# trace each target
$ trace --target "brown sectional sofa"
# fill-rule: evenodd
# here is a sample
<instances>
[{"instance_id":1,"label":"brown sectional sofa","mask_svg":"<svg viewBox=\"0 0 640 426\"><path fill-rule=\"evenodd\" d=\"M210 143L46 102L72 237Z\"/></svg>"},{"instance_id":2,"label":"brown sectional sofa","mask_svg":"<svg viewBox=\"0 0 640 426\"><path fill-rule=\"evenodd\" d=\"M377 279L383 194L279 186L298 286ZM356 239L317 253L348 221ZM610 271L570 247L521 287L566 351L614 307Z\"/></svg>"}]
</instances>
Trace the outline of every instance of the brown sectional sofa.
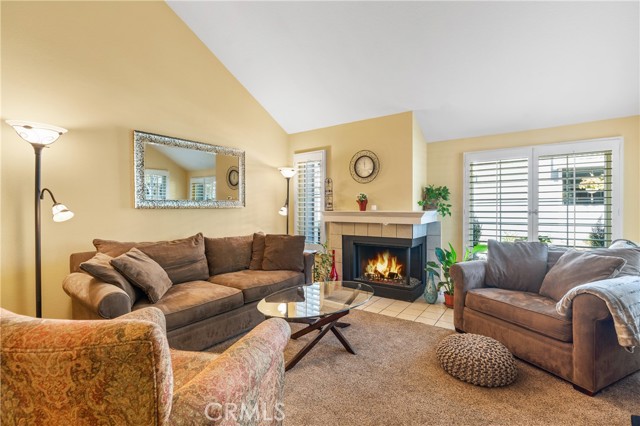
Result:
<instances>
[{"instance_id":1,"label":"brown sectional sofa","mask_svg":"<svg viewBox=\"0 0 640 426\"><path fill-rule=\"evenodd\" d=\"M63 282L63 288L72 300L72 315L74 319L109 319L150 306L158 308L165 314L168 340L171 347L184 350L201 350L248 330L265 319L255 306L265 296L278 290L312 282L313 254L303 253L304 237L276 236L257 234L242 237L206 238L200 234L181 240L146 243L131 243L102 240L93 240L98 252L116 258L136 246L164 268L173 284L156 303L152 303L138 287L106 282L83 271L80 265L96 256L95 251L72 254L70 258L70 273Z\"/></svg>"},{"instance_id":2,"label":"brown sectional sofa","mask_svg":"<svg viewBox=\"0 0 640 426\"><path fill-rule=\"evenodd\" d=\"M590 395L640 369L640 351L629 352L619 345L611 315L604 301L590 294L580 294L574 300L572 317L566 318L556 312L556 301L534 291L513 290L492 286L488 271L488 261L472 261L456 264L451 267L451 275L455 283L454 324L457 331L480 334L495 338L507 346L514 355L573 383L575 388ZM551 269L564 251L549 249L547 257L547 271ZM518 262L515 258L511 266L517 274Z\"/></svg>"}]
</instances>

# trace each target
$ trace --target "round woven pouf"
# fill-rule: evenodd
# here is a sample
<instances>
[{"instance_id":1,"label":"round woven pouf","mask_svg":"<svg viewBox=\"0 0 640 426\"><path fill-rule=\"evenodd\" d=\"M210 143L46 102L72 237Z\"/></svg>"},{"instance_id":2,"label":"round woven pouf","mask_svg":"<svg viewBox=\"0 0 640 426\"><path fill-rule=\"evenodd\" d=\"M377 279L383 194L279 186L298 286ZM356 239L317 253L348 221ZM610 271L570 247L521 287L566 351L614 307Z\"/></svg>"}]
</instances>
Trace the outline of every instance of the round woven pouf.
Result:
<instances>
[{"instance_id":1,"label":"round woven pouf","mask_svg":"<svg viewBox=\"0 0 640 426\"><path fill-rule=\"evenodd\" d=\"M485 336L474 334L452 334L440 341L436 349L436 353L442 367L449 374L461 380L478 386L491 387L505 386L510 384L517 378L517 370L514 357L506 347L495 339Z\"/></svg>"}]
</instances>

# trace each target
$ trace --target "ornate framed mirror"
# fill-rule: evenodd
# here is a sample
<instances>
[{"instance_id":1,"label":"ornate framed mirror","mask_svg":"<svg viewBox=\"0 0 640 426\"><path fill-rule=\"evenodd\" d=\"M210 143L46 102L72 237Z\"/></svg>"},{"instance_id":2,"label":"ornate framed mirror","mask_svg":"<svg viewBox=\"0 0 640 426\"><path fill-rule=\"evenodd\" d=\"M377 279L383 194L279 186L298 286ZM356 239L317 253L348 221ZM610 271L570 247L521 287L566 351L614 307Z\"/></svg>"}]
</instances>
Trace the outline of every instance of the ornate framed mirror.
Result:
<instances>
[{"instance_id":1,"label":"ornate framed mirror","mask_svg":"<svg viewBox=\"0 0 640 426\"><path fill-rule=\"evenodd\" d=\"M245 206L245 154L243 150L153 134L134 130L134 156L135 208L165 209L170 208L236 208ZM229 185L229 170L237 171L232 176L234 185Z\"/></svg>"}]
</instances>

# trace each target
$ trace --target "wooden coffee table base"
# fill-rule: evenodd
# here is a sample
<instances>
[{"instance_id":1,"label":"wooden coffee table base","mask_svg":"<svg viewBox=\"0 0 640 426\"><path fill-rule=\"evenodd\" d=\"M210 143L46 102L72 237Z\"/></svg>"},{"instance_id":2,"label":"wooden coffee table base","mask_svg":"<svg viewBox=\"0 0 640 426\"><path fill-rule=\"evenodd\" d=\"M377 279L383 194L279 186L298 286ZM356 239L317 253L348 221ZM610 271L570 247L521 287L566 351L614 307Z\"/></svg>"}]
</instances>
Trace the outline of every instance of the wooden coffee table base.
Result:
<instances>
[{"instance_id":1,"label":"wooden coffee table base","mask_svg":"<svg viewBox=\"0 0 640 426\"><path fill-rule=\"evenodd\" d=\"M334 334L348 352L355 355L355 352L347 340L339 329L347 327L351 324L341 322L337 321L348 314L349 310L329 315L328 316L312 320L300 320L290 319L289 322L300 322L309 324L308 326L292 334L291 338L295 340L315 330L319 330L321 332L290 360L285 364L285 371L290 370L330 331Z\"/></svg>"}]
</instances>

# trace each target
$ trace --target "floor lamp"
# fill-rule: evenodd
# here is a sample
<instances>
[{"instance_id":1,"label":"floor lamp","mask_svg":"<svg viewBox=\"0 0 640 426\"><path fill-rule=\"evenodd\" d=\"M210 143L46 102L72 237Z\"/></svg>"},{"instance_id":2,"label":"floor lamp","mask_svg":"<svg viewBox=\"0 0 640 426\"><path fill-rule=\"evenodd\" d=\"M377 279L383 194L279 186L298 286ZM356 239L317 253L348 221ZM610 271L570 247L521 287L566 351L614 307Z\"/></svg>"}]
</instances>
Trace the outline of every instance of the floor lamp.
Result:
<instances>
[{"instance_id":1,"label":"floor lamp","mask_svg":"<svg viewBox=\"0 0 640 426\"><path fill-rule=\"evenodd\" d=\"M7 124L11 125L21 138L28 142L33 146L35 154L35 245L36 268L35 271L36 289L36 317L42 318L42 296L41 285L42 281L41 272L41 200L44 199L45 192L49 194L54 204L52 208L53 220L56 222L61 222L73 218L73 213L64 205L57 202L52 192L48 188L41 189L41 154L43 149L57 140L59 136L67 132L67 130L62 128L50 125L25 121L7 120Z\"/></svg>"},{"instance_id":2,"label":"floor lamp","mask_svg":"<svg viewBox=\"0 0 640 426\"><path fill-rule=\"evenodd\" d=\"M289 199L290 183L290 179L296 174L296 170L292 167L279 167L278 169L285 178L287 183L286 201L282 208L279 209L279 214L287 217L286 224L286 234L289 234Z\"/></svg>"}]
</instances>

